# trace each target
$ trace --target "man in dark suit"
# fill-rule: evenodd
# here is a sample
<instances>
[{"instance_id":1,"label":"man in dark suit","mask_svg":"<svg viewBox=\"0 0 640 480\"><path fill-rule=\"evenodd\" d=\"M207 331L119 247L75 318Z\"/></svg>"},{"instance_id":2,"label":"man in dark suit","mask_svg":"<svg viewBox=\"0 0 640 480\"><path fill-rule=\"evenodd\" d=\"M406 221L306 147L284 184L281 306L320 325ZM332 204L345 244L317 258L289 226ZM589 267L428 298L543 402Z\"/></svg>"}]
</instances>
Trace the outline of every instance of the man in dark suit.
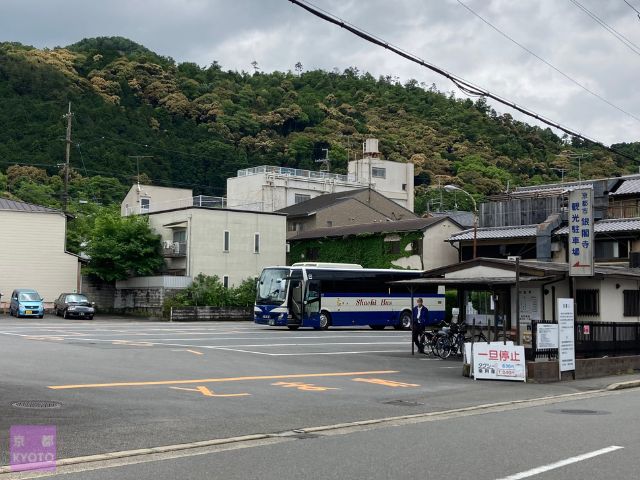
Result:
<instances>
[{"instance_id":1,"label":"man in dark suit","mask_svg":"<svg viewBox=\"0 0 640 480\"><path fill-rule=\"evenodd\" d=\"M426 306L423 305L423 299L419 297L416 301L416 305L413 309L413 319L412 338L414 342L418 349L419 353L424 353L424 346L420 344L419 340L419 336L423 333L428 322L428 318L429 312Z\"/></svg>"}]
</instances>

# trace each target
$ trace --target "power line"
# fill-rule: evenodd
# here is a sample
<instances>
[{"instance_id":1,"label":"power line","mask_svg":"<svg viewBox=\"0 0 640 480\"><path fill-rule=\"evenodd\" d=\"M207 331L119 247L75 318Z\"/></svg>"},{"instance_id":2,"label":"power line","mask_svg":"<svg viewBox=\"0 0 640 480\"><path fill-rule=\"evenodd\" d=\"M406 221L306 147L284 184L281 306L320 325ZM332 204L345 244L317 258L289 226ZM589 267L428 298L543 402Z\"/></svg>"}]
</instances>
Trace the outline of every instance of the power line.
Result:
<instances>
[{"instance_id":1,"label":"power line","mask_svg":"<svg viewBox=\"0 0 640 480\"><path fill-rule=\"evenodd\" d=\"M366 33L357 27L333 15L314 6L305 0L288 0L316 16L328 22L338 26L369 42L384 48L412 62L420 65L443 76L451 81L464 93L474 96L483 96L494 100L554 128L562 131L574 137L599 146L622 157L635 161L636 159L601 142L590 138L532 111L518 105L487 90L477 86L439 67L429 63L414 55L370 34Z\"/></svg>"},{"instance_id":2,"label":"power line","mask_svg":"<svg viewBox=\"0 0 640 480\"><path fill-rule=\"evenodd\" d=\"M502 36L530 54L579 87L588 93L614 108L639 122L640 122L640 117L628 112L587 87L559 69L555 66L501 30L487 20L461 0L457 0L457 2L475 16ZM639 54L640 52L635 52Z\"/></svg>"},{"instance_id":3,"label":"power line","mask_svg":"<svg viewBox=\"0 0 640 480\"><path fill-rule=\"evenodd\" d=\"M568 0L580 9L595 21L603 28L611 34L628 48L635 53L640 56L640 48L630 40L623 35L605 22L594 13L589 10L576 0Z\"/></svg>"},{"instance_id":4,"label":"power line","mask_svg":"<svg viewBox=\"0 0 640 480\"><path fill-rule=\"evenodd\" d=\"M623 0L626 4L638 14L638 18L640 19L640 11L637 9L630 3L626 0Z\"/></svg>"}]
</instances>

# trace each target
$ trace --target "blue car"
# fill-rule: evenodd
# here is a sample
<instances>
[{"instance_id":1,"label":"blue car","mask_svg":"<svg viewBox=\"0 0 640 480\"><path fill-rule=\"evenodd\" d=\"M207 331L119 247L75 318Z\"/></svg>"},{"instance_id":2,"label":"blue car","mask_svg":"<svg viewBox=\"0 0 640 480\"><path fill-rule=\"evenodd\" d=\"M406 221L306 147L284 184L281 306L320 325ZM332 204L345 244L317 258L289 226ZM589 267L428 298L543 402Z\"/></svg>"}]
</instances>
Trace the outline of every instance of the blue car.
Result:
<instances>
[{"instance_id":1,"label":"blue car","mask_svg":"<svg viewBox=\"0 0 640 480\"><path fill-rule=\"evenodd\" d=\"M18 317L33 317L44 318L44 301L37 291L30 289L17 289L12 292L10 303L10 315Z\"/></svg>"}]
</instances>

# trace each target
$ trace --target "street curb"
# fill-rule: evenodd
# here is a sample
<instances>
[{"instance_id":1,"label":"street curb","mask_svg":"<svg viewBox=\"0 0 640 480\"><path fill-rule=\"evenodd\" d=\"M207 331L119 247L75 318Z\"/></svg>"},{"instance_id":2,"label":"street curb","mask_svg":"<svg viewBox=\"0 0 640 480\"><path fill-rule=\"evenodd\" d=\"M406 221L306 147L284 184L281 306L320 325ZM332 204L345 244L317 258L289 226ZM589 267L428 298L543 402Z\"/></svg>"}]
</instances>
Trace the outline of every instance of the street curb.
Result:
<instances>
[{"instance_id":1,"label":"street curb","mask_svg":"<svg viewBox=\"0 0 640 480\"><path fill-rule=\"evenodd\" d=\"M640 380L633 380L631 381L619 382L608 385L605 390L610 391L620 390L625 389L636 388L640 387Z\"/></svg>"},{"instance_id":2,"label":"street curb","mask_svg":"<svg viewBox=\"0 0 640 480\"><path fill-rule=\"evenodd\" d=\"M164 446L139 449L84 456L67 458L56 460L56 467L68 466L86 463L92 463L130 457L164 453L213 446L250 441L266 439L271 437L271 435L263 434L255 434L242 436L211 440ZM15 473L25 473L25 471L14 471L11 466L2 466L0 469L0 474Z\"/></svg>"},{"instance_id":3,"label":"street curb","mask_svg":"<svg viewBox=\"0 0 640 480\"><path fill-rule=\"evenodd\" d=\"M322 426L302 428L288 431L265 434L257 434L163 446L68 458L57 460L56 467L68 466L86 463L92 463L132 457L166 453L199 448L293 436L302 433L318 433L351 428L364 427L371 425L393 424L399 422L410 420L428 419L440 417L446 417L454 414L488 410L502 407L555 400L560 401L592 395L606 393L607 391L640 386L640 380L635 381L623 382L610 385L606 388L565 394L515 400L470 406L454 409L357 421ZM0 466L0 475L8 473L25 473L13 471L11 466Z\"/></svg>"}]
</instances>

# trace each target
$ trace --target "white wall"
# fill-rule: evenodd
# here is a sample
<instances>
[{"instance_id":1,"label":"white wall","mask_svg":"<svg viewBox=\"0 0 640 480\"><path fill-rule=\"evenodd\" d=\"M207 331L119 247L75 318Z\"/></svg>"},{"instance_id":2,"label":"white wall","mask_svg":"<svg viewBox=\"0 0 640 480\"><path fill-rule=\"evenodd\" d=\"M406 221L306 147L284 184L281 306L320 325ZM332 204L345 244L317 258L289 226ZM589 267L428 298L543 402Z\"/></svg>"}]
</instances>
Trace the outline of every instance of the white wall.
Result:
<instances>
[{"instance_id":1,"label":"white wall","mask_svg":"<svg viewBox=\"0 0 640 480\"><path fill-rule=\"evenodd\" d=\"M65 252L65 237L66 217L61 213L45 213L10 211L0 211L0 282L0 291L3 295L2 302L8 301L12 291L17 288L32 288L38 291L46 302L53 302L62 292L76 292L78 288L78 258Z\"/></svg>"},{"instance_id":2,"label":"white wall","mask_svg":"<svg viewBox=\"0 0 640 480\"><path fill-rule=\"evenodd\" d=\"M150 208L152 211L157 208L161 208L163 205L167 208L175 208L182 206L177 204L173 207L168 204L183 200L191 199L193 194L191 189L185 189L147 185L133 185L121 203L121 216L125 216L133 214L140 214L140 198L149 198L150 202Z\"/></svg>"},{"instance_id":3,"label":"white wall","mask_svg":"<svg viewBox=\"0 0 640 480\"><path fill-rule=\"evenodd\" d=\"M192 208L177 211L156 213L149 215L151 227L161 234L163 240L172 240L173 230L162 225L177 222L187 222L187 275L195 278L200 272L209 275L216 275L222 280L225 275L229 277L229 285L238 285L242 280L259 275L264 267L275 265L284 265L286 261L286 216L281 215L218 209L202 209ZM223 235L225 230L230 231L230 248L228 252L223 252ZM254 253L254 233L260 233L260 253Z\"/></svg>"},{"instance_id":4,"label":"white wall","mask_svg":"<svg viewBox=\"0 0 640 480\"><path fill-rule=\"evenodd\" d=\"M361 184L349 183L330 180L325 180L261 173L239 177L232 177L227 179L227 207L232 208L238 208L257 211L272 212L295 204L295 194L307 195L312 198L329 193L349 191L365 187Z\"/></svg>"},{"instance_id":5,"label":"white wall","mask_svg":"<svg viewBox=\"0 0 640 480\"><path fill-rule=\"evenodd\" d=\"M426 230L423 242L423 268L427 270L458 263L458 250L446 241L451 235L462 230L462 229L452 222L448 220L444 220L432 226Z\"/></svg>"},{"instance_id":6,"label":"white wall","mask_svg":"<svg viewBox=\"0 0 640 480\"><path fill-rule=\"evenodd\" d=\"M362 184L371 184L375 190L411 211L414 211L414 164L409 162L405 163L384 160L377 158L366 157L362 159L350 161L348 165L348 174L355 177L358 182ZM385 168L385 178L371 176L371 167Z\"/></svg>"}]
</instances>

